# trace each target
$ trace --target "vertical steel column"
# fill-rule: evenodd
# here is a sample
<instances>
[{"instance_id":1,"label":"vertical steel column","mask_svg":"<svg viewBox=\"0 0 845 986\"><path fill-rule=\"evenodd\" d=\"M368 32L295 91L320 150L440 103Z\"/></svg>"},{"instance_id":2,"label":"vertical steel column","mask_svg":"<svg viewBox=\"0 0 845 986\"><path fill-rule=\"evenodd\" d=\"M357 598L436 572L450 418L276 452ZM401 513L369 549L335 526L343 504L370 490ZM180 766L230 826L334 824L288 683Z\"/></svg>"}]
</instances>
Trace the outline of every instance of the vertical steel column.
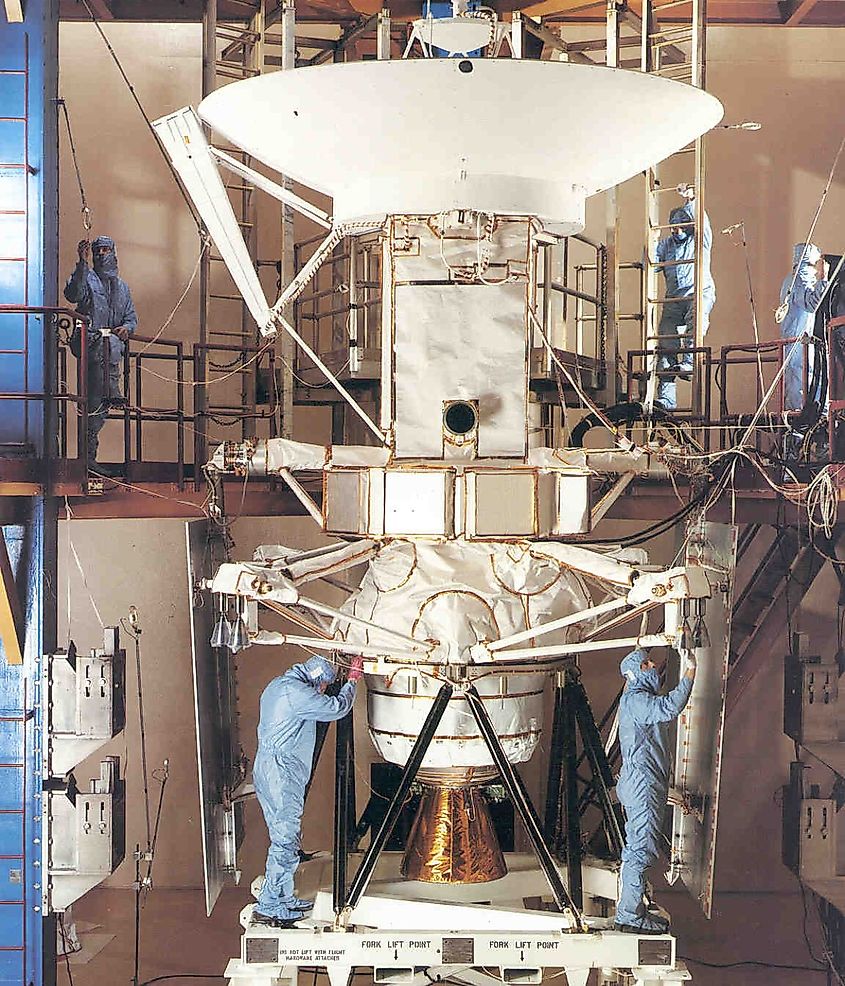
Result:
<instances>
[{"instance_id":1,"label":"vertical steel column","mask_svg":"<svg viewBox=\"0 0 845 986\"><path fill-rule=\"evenodd\" d=\"M202 255L200 262L199 291L200 300L199 311L199 347L193 350L193 364L194 380L198 385L194 387L194 487L198 490L202 483L201 468L207 460L207 419L204 413L208 402L207 387L207 346L209 335L209 318L211 283L211 248L210 244ZM202 96L207 95L215 90L216 82L217 0L204 0L202 30ZM203 228L203 236L208 232Z\"/></svg>"},{"instance_id":2,"label":"vertical steel column","mask_svg":"<svg viewBox=\"0 0 845 986\"><path fill-rule=\"evenodd\" d=\"M296 344L287 332L282 332L276 344L281 358L281 437L291 439L293 434L294 381L292 373L296 355ZM295 246L294 213L289 206L283 205L281 214L280 281L282 285L290 284L296 274L294 258ZM283 0L281 7L281 71L287 71L295 69L295 0ZM281 182L283 188L291 188L291 181L284 177Z\"/></svg>"},{"instance_id":3,"label":"vertical steel column","mask_svg":"<svg viewBox=\"0 0 845 986\"><path fill-rule=\"evenodd\" d=\"M339 915L345 906L347 883L347 866L349 842L349 806L351 754L351 737L353 726L352 712L335 723L336 735L335 786L333 865L333 905L335 913Z\"/></svg>"},{"instance_id":4,"label":"vertical steel column","mask_svg":"<svg viewBox=\"0 0 845 986\"><path fill-rule=\"evenodd\" d=\"M453 686L446 681L441 687L436 696L405 766L399 784L377 833L375 833L352 882L345 907L354 909L364 892L380 854L390 835L402 810L407 796L453 693Z\"/></svg>"},{"instance_id":5,"label":"vertical steel column","mask_svg":"<svg viewBox=\"0 0 845 986\"><path fill-rule=\"evenodd\" d=\"M576 727L575 702L572 678L570 672L565 672L564 686L561 690L561 722L563 734L563 799L565 823L564 836L564 846L566 858L569 892L574 905L579 908L583 905L581 836L580 815L578 808Z\"/></svg>"},{"instance_id":6,"label":"vertical steel column","mask_svg":"<svg viewBox=\"0 0 845 986\"><path fill-rule=\"evenodd\" d=\"M377 60L389 60L391 56L391 22L389 9L384 8L378 12L377 31L376 37L377 41Z\"/></svg>"},{"instance_id":7,"label":"vertical steel column","mask_svg":"<svg viewBox=\"0 0 845 986\"><path fill-rule=\"evenodd\" d=\"M606 289L604 375L602 383L602 399L607 407L617 403L620 386L618 367L620 349L619 345L617 315L620 303L620 274L618 248L619 227L618 201L616 187L605 191ZM620 10L619 0L608 0L606 32L606 66L615 68L619 66Z\"/></svg>"},{"instance_id":8,"label":"vertical steel column","mask_svg":"<svg viewBox=\"0 0 845 986\"><path fill-rule=\"evenodd\" d=\"M524 47L525 27L522 13L519 11L512 12L511 27L511 35L510 42L513 59L521 59L524 57Z\"/></svg>"},{"instance_id":9,"label":"vertical steel column","mask_svg":"<svg viewBox=\"0 0 845 986\"><path fill-rule=\"evenodd\" d=\"M701 136L695 142L695 250L695 347L704 346L704 286L705 278L704 233L705 193L705 137ZM706 0L692 0L691 82L695 86L704 90L706 84ZM692 408L694 414L699 415L710 409L702 407L701 388L698 384L698 373L693 378ZM693 365L699 364L699 357L697 353ZM706 365L704 371L709 376L710 368Z\"/></svg>"},{"instance_id":10,"label":"vertical steel column","mask_svg":"<svg viewBox=\"0 0 845 986\"><path fill-rule=\"evenodd\" d=\"M39 495L26 500L24 519L2 530L21 600L23 615L22 664L12 665L6 652L0 652L0 702L4 748L0 774L0 856L4 858L0 914L0 983L46 986L55 983L55 917L44 913L45 879L42 863L42 788L41 655L56 647L57 524L55 499ZM57 134L58 4L51 0L27 0L23 22L3 23L0 33L0 198L19 221L10 225L3 287L5 303L55 307L58 275L58 143ZM0 439L44 461L56 455L56 416L52 395L56 380L55 327L51 318L21 315L4 322L6 348L18 351L18 357L6 360L7 390L24 394L45 393L45 401L5 402L0 411ZM45 480L49 483L51 467L47 464Z\"/></svg>"},{"instance_id":11,"label":"vertical steel column","mask_svg":"<svg viewBox=\"0 0 845 986\"><path fill-rule=\"evenodd\" d=\"M465 693L465 697L493 760L504 782L514 806L522 821L559 908L562 913L572 917L576 930L583 931L584 927L578 908L562 880L550 852L543 839L539 821L523 781L513 765L509 762L502 748L495 730L474 685L470 684Z\"/></svg>"}]
</instances>

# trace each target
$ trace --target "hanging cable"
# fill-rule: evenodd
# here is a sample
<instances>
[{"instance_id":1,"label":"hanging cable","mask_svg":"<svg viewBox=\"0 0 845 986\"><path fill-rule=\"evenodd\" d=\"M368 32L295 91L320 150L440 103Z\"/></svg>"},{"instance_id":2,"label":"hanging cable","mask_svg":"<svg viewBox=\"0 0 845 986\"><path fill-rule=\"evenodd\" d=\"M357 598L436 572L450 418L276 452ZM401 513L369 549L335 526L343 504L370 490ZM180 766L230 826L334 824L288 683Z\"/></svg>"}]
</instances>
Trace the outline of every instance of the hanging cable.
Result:
<instances>
[{"instance_id":1,"label":"hanging cable","mask_svg":"<svg viewBox=\"0 0 845 986\"><path fill-rule=\"evenodd\" d=\"M742 247L746 272L749 302L751 310L752 324L756 349L758 376L761 394L765 392L765 388L759 332L749 255L744 220L721 230L722 234L727 235L731 242ZM732 234L738 230L741 238L739 245L734 240Z\"/></svg>"},{"instance_id":2,"label":"hanging cable","mask_svg":"<svg viewBox=\"0 0 845 986\"><path fill-rule=\"evenodd\" d=\"M137 608L131 604L128 617L129 624L128 628L125 622L121 621L124 628L134 640L135 650L136 684L137 691L138 711L139 741L141 760L141 768L146 830L146 843L149 848L152 843L152 830L151 819L146 735L143 694L140 643L142 631Z\"/></svg>"},{"instance_id":3,"label":"hanging cable","mask_svg":"<svg viewBox=\"0 0 845 986\"><path fill-rule=\"evenodd\" d=\"M775 311L775 319L780 324L784 319L788 310L788 306L798 275L799 270L804 261L812 241L813 235L825 201L833 180L840 158L845 148L845 138L844 136L836 154L818 204L817 208L808 233L805 238L802 253L797 264L795 264L789 288L785 293L786 300Z\"/></svg>"},{"instance_id":4,"label":"hanging cable","mask_svg":"<svg viewBox=\"0 0 845 986\"><path fill-rule=\"evenodd\" d=\"M193 204L184 189L179 179L176 171L169 157L156 134L151 121L144 108L114 49L103 31L98 19L87 0L81 0L92 22L105 45L147 126L168 168L176 183L201 236L205 236L205 229L201 220L195 211Z\"/></svg>"},{"instance_id":5,"label":"hanging cable","mask_svg":"<svg viewBox=\"0 0 845 986\"><path fill-rule=\"evenodd\" d=\"M92 214L87 202L81 175L66 102L62 97L56 100L58 111L63 112L64 116L70 149L81 201L82 224L87 234L92 228Z\"/></svg>"}]
</instances>

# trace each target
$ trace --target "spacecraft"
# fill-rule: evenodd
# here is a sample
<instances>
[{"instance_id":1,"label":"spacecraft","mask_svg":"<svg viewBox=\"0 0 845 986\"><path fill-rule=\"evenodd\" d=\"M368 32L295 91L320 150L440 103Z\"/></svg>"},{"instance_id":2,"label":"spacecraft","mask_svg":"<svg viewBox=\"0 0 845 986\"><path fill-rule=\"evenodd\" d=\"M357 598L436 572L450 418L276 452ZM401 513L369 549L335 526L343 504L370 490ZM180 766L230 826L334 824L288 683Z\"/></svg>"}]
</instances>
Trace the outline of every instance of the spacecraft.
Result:
<instances>
[{"instance_id":1,"label":"spacecraft","mask_svg":"<svg viewBox=\"0 0 845 986\"><path fill-rule=\"evenodd\" d=\"M201 740L215 711L213 678L227 652L248 645L287 643L332 656L341 667L354 654L364 658L369 736L380 758L399 769L398 787L349 880L345 747L339 736L332 884L318 894L312 918L291 930L251 927L246 907L241 955L226 970L232 984L294 981L299 966L325 965L334 986L347 983L353 967L369 967L378 983L422 982L427 975L537 984L552 967L580 985L598 968L603 982L666 983L688 978L671 935L646 938L612 932L617 873L613 863L590 859L571 838L563 865L548 848L548 831L572 825L576 725L597 783L609 847L622 845L607 761L577 666L593 652L652 646L697 652L699 670L691 702L678 725L669 879L683 881L708 912L712 890L721 731L735 544L732 529L695 520L672 567L652 566L644 549L590 544L590 531L609 503L592 499L596 474L617 478L609 497L632 477L663 469L652 449L612 430L608 449L548 448L530 390L532 361L539 350L578 392L577 371L559 359L542 318L547 260L567 237L584 229L586 200L671 154L714 126L723 114L718 100L700 90L654 75L564 62L464 57L498 27L458 11L451 24L416 24L410 40L457 56L329 65L268 74L232 84L155 122L155 129L267 343L285 333L306 353L356 417L359 444L317 445L282 437L225 443L206 465L207 476L275 477L286 484L327 538L316 550L264 544L251 560L222 562L209 577L201 571L202 535L190 535L190 586L216 601L193 611ZM376 235L380 252L380 389L375 409L359 402L292 324L291 306L342 239ZM239 174L325 230L325 239L271 305L255 273L222 182L221 169ZM211 795L201 762L209 905L234 862L237 798ZM535 856L501 851L482 788L498 779L512 803ZM545 819L533 804L517 767L533 758L543 735L552 750ZM421 791L420 806L401 859L382 853L413 784ZM309 583L362 571L342 604L332 608L309 593ZM204 127L280 176L277 182L208 142ZM290 189L289 178L332 198L332 216ZM265 609L284 615L296 628L283 633L260 626ZM545 721L549 688L555 697L552 721Z\"/></svg>"}]
</instances>

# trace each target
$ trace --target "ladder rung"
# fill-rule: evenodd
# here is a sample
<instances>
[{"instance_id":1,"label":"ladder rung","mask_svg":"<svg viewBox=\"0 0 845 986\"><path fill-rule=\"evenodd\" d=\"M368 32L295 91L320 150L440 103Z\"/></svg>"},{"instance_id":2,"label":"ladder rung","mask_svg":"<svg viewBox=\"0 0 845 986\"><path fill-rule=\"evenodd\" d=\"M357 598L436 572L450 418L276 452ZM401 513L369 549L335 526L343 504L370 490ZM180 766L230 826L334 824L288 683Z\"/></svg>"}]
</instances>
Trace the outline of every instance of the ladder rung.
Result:
<instances>
[{"instance_id":1,"label":"ladder rung","mask_svg":"<svg viewBox=\"0 0 845 986\"><path fill-rule=\"evenodd\" d=\"M255 69L239 69L227 71L217 66L216 75L225 78L229 78L235 80L240 80L255 77L261 74L259 70Z\"/></svg>"},{"instance_id":2,"label":"ladder rung","mask_svg":"<svg viewBox=\"0 0 845 986\"><path fill-rule=\"evenodd\" d=\"M226 25L218 26L215 33L217 38L223 39L240 43L250 43L258 41L261 33L247 28L240 29Z\"/></svg>"},{"instance_id":3,"label":"ladder rung","mask_svg":"<svg viewBox=\"0 0 845 986\"><path fill-rule=\"evenodd\" d=\"M214 293L210 293L208 296L209 298L217 300L225 300L244 301L241 295L220 294Z\"/></svg>"},{"instance_id":4,"label":"ladder rung","mask_svg":"<svg viewBox=\"0 0 845 986\"><path fill-rule=\"evenodd\" d=\"M685 25L662 29L648 34L650 40L657 39L661 39L668 42L675 40L680 41L691 40L694 32L692 27Z\"/></svg>"}]
</instances>

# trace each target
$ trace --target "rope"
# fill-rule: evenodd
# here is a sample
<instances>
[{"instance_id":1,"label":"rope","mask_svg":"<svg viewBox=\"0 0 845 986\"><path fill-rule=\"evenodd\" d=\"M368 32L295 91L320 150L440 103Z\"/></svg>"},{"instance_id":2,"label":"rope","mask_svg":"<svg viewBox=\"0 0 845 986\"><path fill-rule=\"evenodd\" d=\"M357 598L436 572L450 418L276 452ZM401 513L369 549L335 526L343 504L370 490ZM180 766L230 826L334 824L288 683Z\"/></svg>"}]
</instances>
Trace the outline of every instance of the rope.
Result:
<instances>
[{"instance_id":1,"label":"rope","mask_svg":"<svg viewBox=\"0 0 845 986\"><path fill-rule=\"evenodd\" d=\"M87 202L77 157L76 149L72 133L71 125L65 100L62 97L56 100L58 109L63 112L66 124L67 133L81 201L81 205L82 223L84 228L88 233L92 228L92 214Z\"/></svg>"},{"instance_id":2,"label":"rope","mask_svg":"<svg viewBox=\"0 0 845 986\"><path fill-rule=\"evenodd\" d=\"M807 254L808 249L811 244L815 229L827 195L831 186L838 163L845 147L845 137L843 137L835 157L808 233L805 238L804 247L798 262L794 266L792 279L788 290L785 295L786 299L775 311L775 320L779 325L784 319L788 309L790 299L801 267Z\"/></svg>"},{"instance_id":3,"label":"rope","mask_svg":"<svg viewBox=\"0 0 845 986\"><path fill-rule=\"evenodd\" d=\"M731 242L742 247L744 256L749 300L751 310L752 322L755 343L758 348L756 353L759 384L761 393L765 392L765 387L758 325L754 295L748 247L744 222L743 220L720 231L729 237ZM740 244L736 244L732 235L735 230L739 230L741 238Z\"/></svg>"},{"instance_id":4,"label":"rope","mask_svg":"<svg viewBox=\"0 0 845 986\"><path fill-rule=\"evenodd\" d=\"M179 180L177 173L168 155L158 138L151 121L142 104L115 51L104 32L95 14L87 0L81 1L114 62L149 130L168 168L176 183L194 221L200 236L204 236L204 226L195 211L192 203Z\"/></svg>"}]
</instances>

